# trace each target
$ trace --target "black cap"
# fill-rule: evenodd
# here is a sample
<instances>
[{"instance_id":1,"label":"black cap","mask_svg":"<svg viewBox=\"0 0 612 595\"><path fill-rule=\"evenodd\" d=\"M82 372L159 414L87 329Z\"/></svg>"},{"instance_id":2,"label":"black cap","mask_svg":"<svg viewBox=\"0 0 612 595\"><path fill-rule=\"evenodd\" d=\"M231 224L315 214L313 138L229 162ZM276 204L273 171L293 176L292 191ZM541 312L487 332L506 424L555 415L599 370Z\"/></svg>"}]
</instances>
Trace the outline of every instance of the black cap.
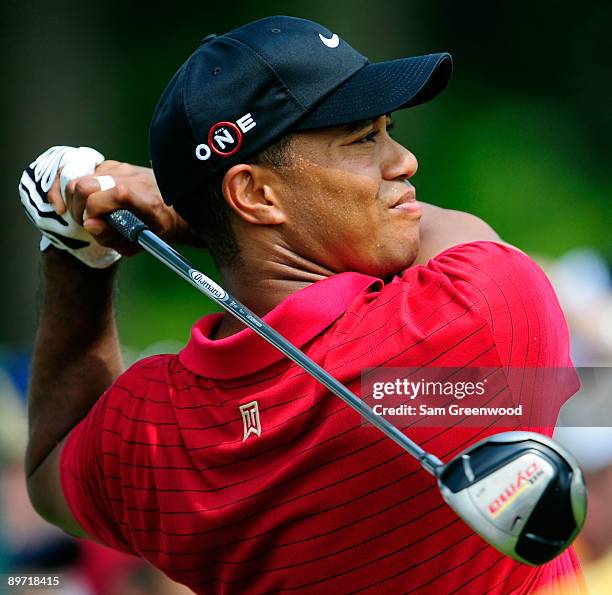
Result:
<instances>
[{"instance_id":1,"label":"black cap","mask_svg":"<svg viewBox=\"0 0 612 595\"><path fill-rule=\"evenodd\" d=\"M202 187L209 178L226 170L233 165L247 160L287 132L339 125L375 117L430 100L446 87L452 71L452 58L447 52L372 64L333 32L312 21L284 16L274 16L254 22L219 36L209 35L173 76L155 108L150 131L150 153L154 172L164 200L177 206Z\"/></svg>"}]
</instances>

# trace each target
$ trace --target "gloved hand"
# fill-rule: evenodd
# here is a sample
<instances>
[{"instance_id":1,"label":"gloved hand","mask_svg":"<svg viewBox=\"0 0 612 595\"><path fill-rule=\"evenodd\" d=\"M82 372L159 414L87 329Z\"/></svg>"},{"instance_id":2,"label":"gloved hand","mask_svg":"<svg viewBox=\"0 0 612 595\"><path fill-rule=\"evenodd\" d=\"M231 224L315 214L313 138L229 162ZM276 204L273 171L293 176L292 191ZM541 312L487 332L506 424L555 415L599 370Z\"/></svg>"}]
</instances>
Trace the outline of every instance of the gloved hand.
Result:
<instances>
[{"instance_id":1,"label":"gloved hand","mask_svg":"<svg viewBox=\"0 0 612 595\"><path fill-rule=\"evenodd\" d=\"M54 146L43 153L23 172L19 185L19 192L22 204L28 217L43 234L40 244L41 251L45 250L51 245L68 252L92 268L106 268L122 257L116 250L99 245L92 236L74 221L68 209L60 216L48 201L47 195L60 169L60 193L66 203L65 189L68 182L80 177L93 174L97 166L104 161L104 157L96 150L86 147Z\"/></svg>"}]
</instances>

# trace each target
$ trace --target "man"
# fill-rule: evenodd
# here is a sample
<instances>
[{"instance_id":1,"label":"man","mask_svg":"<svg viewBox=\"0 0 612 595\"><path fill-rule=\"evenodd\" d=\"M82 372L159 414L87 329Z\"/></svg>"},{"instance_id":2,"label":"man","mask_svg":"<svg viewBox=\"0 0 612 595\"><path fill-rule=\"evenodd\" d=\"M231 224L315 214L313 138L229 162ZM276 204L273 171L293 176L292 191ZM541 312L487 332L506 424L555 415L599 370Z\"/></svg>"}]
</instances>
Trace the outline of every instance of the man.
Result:
<instances>
[{"instance_id":1,"label":"man","mask_svg":"<svg viewBox=\"0 0 612 595\"><path fill-rule=\"evenodd\" d=\"M98 243L125 253L131 249L108 228L102 216L118 208L130 208L169 241L204 242L219 266L225 288L359 395L360 370L377 366L570 366L566 326L552 290L540 269L520 251L503 243L490 227L474 216L418 204L410 180L418 168L415 156L389 136L390 112L429 100L445 87L451 72L451 57L444 53L372 65L336 35L313 22L273 16L218 37L209 36L172 78L156 109L151 128L151 152L155 181L147 169L103 161L92 176L70 181L59 155L46 155L27 175L47 179L48 201L64 214L62 190L71 214ZM142 556L173 578L199 592L329 591L522 592L549 585L560 575L579 586L578 565L571 549L543 567L529 568L502 556L467 528L442 501L430 476L411 458L263 340L229 316L214 313L195 324L189 344L180 354L149 357L123 373L112 303L116 253L95 254L87 268L69 255L92 248L87 239L76 245L54 231L44 247L45 295L30 388L30 440L27 456L30 495L40 514L69 531ZM493 430L477 428L422 429L408 429L412 437L444 459ZM31 204L35 183L26 181L21 200Z\"/></svg>"}]
</instances>

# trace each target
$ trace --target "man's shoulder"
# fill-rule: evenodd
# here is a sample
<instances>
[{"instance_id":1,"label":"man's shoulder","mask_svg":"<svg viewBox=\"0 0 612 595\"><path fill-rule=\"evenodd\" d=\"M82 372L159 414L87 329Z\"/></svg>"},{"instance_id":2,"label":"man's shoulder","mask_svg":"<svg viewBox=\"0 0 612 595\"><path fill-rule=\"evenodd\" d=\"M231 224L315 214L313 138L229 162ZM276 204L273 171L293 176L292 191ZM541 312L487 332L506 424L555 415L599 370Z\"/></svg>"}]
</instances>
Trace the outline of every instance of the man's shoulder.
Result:
<instances>
[{"instance_id":1,"label":"man's shoulder","mask_svg":"<svg viewBox=\"0 0 612 595\"><path fill-rule=\"evenodd\" d=\"M535 262L523 252L516 248L500 241L474 241L455 245L445 250L425 263L411 266L386 279L384 284L370 285L352 304L348 311L360 318L371 312L383 315L385 311L408 314L412 312L411 306L424 302L430 306L440 303L447 304L449 308L464 308L465 301L462 297L460 280L466 280L481 285L485 291L491 279L512 277L517 280L516 274L522 270L538 269L543 274Z\"/></svg>"},{"instance_id":2,"label":"man's shoulder","mask_svg":"<svg viewBox=\"0 0 612 595\"><path fill-rule=\"evenodd\" d=\"M177 354L159 354L146 357L131 364L113 383L107 390L104 396L104 404L106 408L118 407L118 403L122 404L120 409L125 410L127 403L126 399L134 402L132 406L150 401L161 401L168 402L168 395L171 387L181 386L189 382L194 375L182 365Z\"/></svg>"},{"instance_id":3,"label":"man's shoulder","mask_svg":"<svg viewBox=\"0 0 612 595\"><path fill-rule=\"evenodd\" d=\"M130 383L141 380L154 379L159 379L165 377L178 375L187 370L184 367L180 362L177 354L155 354L135 361L117 378L117 382L121 381Z\"/></svg>"},{"instance_id":4,"label":"man's shoulder","mask_svg":"<svg viewBox=\"0 0 612 595\"><path fill-rule=\"evenodd\" d=\"M532 258L519 249L502 241L478 240L455 245L443 251L425 263L411 266L386 279L384 284L370 285L350 306L348 313L361 320L376 318L393 313L411 316L415 314L413 307L421 303L425 314L436 305L443 305L448 313L454 309L463 310L467 304L479 302L485 295L490 303L501 300L506 304L509 293L515 298L535 293L541 295L542 291L554 296L550 283L544 272Z\"/></svg>"},{"instance_id":5,"label":"man's shoulder","mask_svg":"<svg viewBox=\"0 0 612 595\"><path fill-rule=\"evenodd\" d=\"M429 267L447 276L455 286L473 286L482 292L511 290L518 294L543 290L554 294L552 287L545 273L535 260L518 248L501 241L475 241L454 246L440 253L428 263Z\"/></svg>"},{"instance_id":6,"label":"man's shoulder","mask_svg":"<svg viewBox=\"0 0 612 595\"><path fill-rule=\"evenodd\" d=\"M435 263L455 261L459 263L472 264L484 263L491 264L495 262L503 266L504 263L514 262L518 265L527 265L531 266L535 261L520 249L500 239L496 240L476 240L455 244L445 249L429 260L425 266Z\"/></svg>"},{"instance_id":7,"label":"man's shoulder","mask_svg":"<svg viewBox=\"0 0 612 595\"><path fill-rule=\"evenodd\" d=\"M345 357L350 353L388 354L392 365L398 365L398 354L406 354L406 361L421 363L440 362L443 354L445 365L462 365L487 352L489 365L498 365L500 361L515 364L522 356L523 365L567 361L567 340L564 320L551 285L541 268L524 252L498 241L475 241L456 245L439 254L424 264L411 267L398 274L383 285L375 286L355 300L336 328L334 349ZM549 354L548 359L542 357L545 352Z\"/></svg>"},{"instance_id":8,"label":"man's shoulder","mask_svg":"<svg viewBox=\"0 0 612 595\"><path fill-rule=\"evenodd\" d=\"M477 286L485 292L493 286L526 284L531 287L543 285L550 290L550 284L543 270L530 256L518 248L500 240L479 240L457 244L444 250L425 263L413 266L401 272L398 276L402 281L412 281L414 277L425 278L433 273L442 275L457 288L457 282L461 281Z\"/></svg>"},{"instance_id":9,"label":"man's shoulder","mask_svg":"<svg viewBox=\"0 0 612 595\"><path fill-rule=\"evenodd\" d=\"M346 347L361 350L366 340L372 352L398 353L408 348L418 361L427 356L425 352L446 348L446 339L467 336L483 324L482 316L473 306L473 302L456 287L454 278L436 258L424 264L410 267L400 272L382 284L372 285L354 301L338 325L335 340ZM445 255L452 261L466 246L454 248L454 254L449 250Z\"/></svg>"}]
</instances>

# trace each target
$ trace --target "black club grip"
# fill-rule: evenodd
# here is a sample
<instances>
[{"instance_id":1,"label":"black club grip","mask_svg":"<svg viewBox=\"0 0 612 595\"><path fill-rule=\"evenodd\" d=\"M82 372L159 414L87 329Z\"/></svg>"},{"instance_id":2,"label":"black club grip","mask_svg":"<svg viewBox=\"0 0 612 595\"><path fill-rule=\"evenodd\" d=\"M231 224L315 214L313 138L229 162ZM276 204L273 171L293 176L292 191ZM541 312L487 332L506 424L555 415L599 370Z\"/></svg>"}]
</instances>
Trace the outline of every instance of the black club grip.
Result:
<instances>
[{"instance_id":1,"label":"black club grip","mask_svg":"<svg viewBox=\"0 0 612 595\"><path fill-rule=\"evenodd\" d=\"M141 231L148 229L148 226L137 217L129 211L123 209L115 211L106 217L106 220L113 229L121 234L133 243L138 243L138 236Z\"/></svg>"}]
</instances>

